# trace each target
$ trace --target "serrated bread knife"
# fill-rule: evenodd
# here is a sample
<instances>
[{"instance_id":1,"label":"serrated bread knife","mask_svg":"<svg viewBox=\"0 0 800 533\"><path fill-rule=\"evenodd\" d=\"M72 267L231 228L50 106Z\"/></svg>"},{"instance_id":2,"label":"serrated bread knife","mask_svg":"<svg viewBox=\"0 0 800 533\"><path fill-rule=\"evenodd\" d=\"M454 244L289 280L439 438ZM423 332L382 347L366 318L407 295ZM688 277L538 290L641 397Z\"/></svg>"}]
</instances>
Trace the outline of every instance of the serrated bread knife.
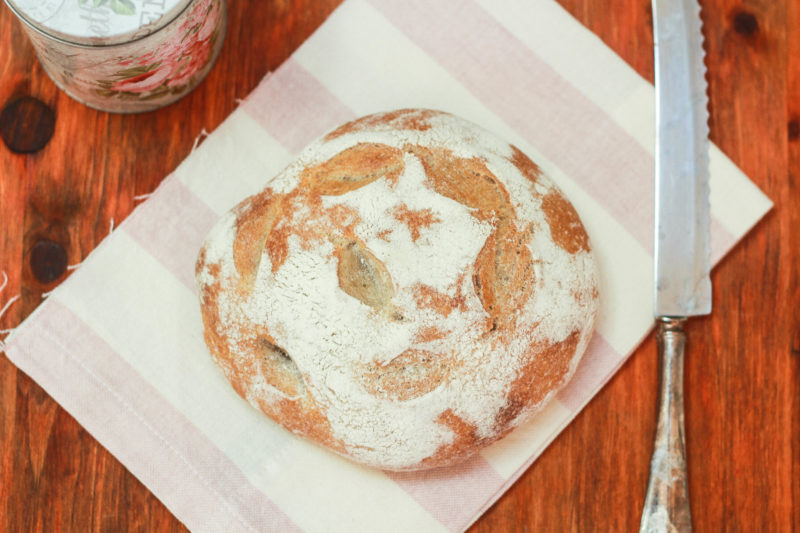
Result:
<instances>
[{"instance_id":1,"label":"serrated bread knife","mask_svg":"<svg viewBox=\"0 0 800 533\"><path fill-rule=\"evenodd\" d=\"M708 117L702 30L698 0L652 0L654 23L656 102L655 211L655 297L654 314L656 319L658 348L661 365L659 414L646 498L639 533L692 531L685 456L683 402L683 361L686 338L682 327L688 317L708 314L711 310L709 174L708 167Z\"/></svg>"}]
</instances>

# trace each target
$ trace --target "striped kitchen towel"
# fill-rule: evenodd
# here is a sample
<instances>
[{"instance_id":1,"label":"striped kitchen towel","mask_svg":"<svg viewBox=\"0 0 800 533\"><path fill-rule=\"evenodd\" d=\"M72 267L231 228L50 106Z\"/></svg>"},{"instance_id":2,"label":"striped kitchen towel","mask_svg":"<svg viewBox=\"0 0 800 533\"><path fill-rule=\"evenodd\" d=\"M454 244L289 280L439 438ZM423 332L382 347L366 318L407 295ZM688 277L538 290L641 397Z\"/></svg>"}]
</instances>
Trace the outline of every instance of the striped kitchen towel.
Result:
<instances>
[{"instance_id":1,"label":"striped kitchen towel","mask_svg":"<svg viewBox=\"0 0 800 533\"><path fill-rule=\"evenodd\" d=\"M55 398L193 531L457 531L465 529L507 489L616 371L651 328L652 317L652 243L654 116L654 89L552 0L497 2L490 0L346 0L298 51L260 85L227 120L160 185L7 340L7 356ZM306 144L335 125L365 114L406 107L439 108L478 123L522 149L550 175L574 203L588 229L600 265L602 305L598 328L575 378L537 418L458 467L418 473L389 473L359 466L289 434L240 399L207 355L192 270L200 243L219 216L246 196L258 191ZM713 260L717 262L771 206L769 200L715 147L711 147Z\"/></svg>"}]
</instances>

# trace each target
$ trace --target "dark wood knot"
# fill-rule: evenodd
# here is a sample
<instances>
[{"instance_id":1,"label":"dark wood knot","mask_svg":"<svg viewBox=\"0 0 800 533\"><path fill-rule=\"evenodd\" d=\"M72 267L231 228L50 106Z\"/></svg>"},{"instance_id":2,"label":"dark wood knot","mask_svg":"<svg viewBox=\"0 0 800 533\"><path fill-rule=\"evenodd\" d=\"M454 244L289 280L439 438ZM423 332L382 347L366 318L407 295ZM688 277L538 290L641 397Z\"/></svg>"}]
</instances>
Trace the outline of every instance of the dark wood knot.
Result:
<instances>
[{"instance_id":1,"label":"dark wood knot","mask_svg":"<svg viewBox=\"0 0 800 533\"><path fill-rule=\"evenodd\" d=\"M32 97L23 97L7 104L0 112L0 135L7 146L11 151L18 153L33 153L43 148L49 141L53 135L55 123L55 111L42 101Z\"/></svg>"},{"instance_id":2,"label":"dark wood knot","mask_svg":"<svg viewBox=\"0 0 800 533\"><path fill-rule=\"evenodd\" d=\"M30 257L30 265L35 278L42 284L48 284L60 278L66 270L67 266L67 254L65 248L61 244L47 240L39 240L33 247Z\"/></svg>"},{"instance_id":3,"label":"dark wood knot","mask_svg":"<svg viewBox=\"0 0 800 533\"><path fill-rule=\"evenodd\" d=\"M753 14L745 11L737 12L733 19L733 29L739 34L745 36L751 36L756 33L759 29L758 21Z\"/></svg>"},{"instance_id":4,"label":"dark wood knot","mask_svg":"<svg viewBox=\"0 0 800 533\"><path fill-rule=\"evenodd\" d=\"M800 120L793 118L788 122L787 127L787 133L789 141L794 141L800 138Z\"/></svg>"}]
</instances>

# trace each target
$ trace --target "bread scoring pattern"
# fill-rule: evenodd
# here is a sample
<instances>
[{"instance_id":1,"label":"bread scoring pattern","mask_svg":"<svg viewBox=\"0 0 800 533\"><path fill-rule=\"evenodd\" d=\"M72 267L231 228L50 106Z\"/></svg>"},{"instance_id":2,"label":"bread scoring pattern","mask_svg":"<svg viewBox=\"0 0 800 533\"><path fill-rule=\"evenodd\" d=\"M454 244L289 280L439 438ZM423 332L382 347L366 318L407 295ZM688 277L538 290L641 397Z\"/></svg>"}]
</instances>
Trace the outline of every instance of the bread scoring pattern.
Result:
<instances>
[{"instance_id":1,"label":"bread scoring pattern","mask_svg":"<svg viewBox=\"0 0 800 533\"><path fill-rule=\"evenodd\" d=\"M366 117L341 126L310 146L260 193L243 201L215 225L197 259L197 275L206 340L212 355L240 396L289 429L364 464L396 470L441 466L462 460L531 417L570 378L589 340L597 311L597 275L587 235L572 205L526 155L477 126L448 114L429 110L402 110Z\"/></svg>"}]
</instances>

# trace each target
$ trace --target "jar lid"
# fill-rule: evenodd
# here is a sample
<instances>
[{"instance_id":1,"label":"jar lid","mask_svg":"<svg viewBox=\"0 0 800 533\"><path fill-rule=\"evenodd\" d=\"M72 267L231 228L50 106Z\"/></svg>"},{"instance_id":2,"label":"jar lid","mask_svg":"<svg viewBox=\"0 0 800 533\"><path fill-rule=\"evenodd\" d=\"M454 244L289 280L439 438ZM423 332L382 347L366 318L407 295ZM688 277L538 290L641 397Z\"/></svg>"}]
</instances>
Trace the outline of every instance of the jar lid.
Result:
<instances>
[{"instance_id":1,"label":"jar lid","mask_svg":"<svg viewBox=\"0 0 800 533\"><path fill-rule=\"evenodd\" d=\"M7 4L23 21L36 30L49 36L72 44L90 46L106 46L130 42L146 36L169 24L190 4L192 0L6 0Z\"/></svg>"}]
</instances>

